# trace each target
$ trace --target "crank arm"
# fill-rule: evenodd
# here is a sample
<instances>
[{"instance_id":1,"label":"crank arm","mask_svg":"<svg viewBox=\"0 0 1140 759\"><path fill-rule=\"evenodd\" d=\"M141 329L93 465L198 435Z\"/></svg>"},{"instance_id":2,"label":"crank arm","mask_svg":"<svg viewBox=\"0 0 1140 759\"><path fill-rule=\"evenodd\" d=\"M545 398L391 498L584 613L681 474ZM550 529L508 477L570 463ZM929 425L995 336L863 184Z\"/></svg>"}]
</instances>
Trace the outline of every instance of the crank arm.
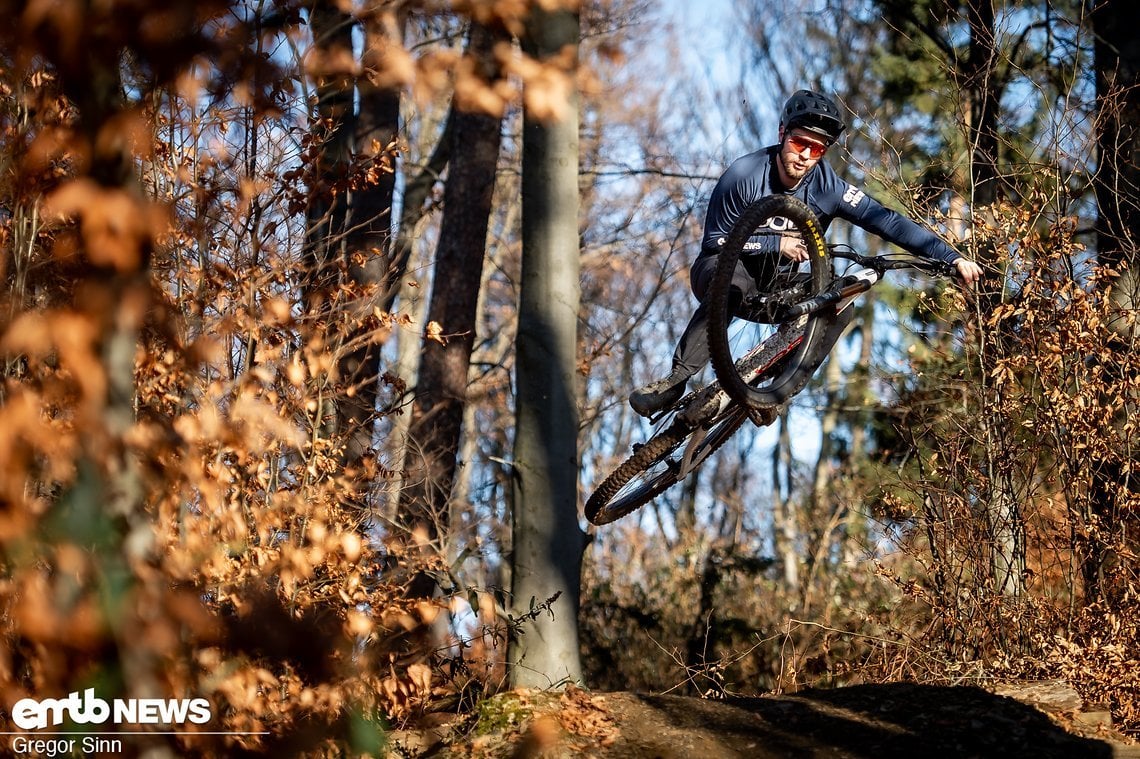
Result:
<instances>
[{"instance_id":1,"label":"crank arm","mask_svg":"<svg viewBox=\"0 0 1140 759\"><path fill-rule=\"evenodd\" d=\"M727 404L730 399L720 388L719 384L713 383L695 393L693 398L677 416L678 420L690 427L696 427L701 426L712 420Z\"/></svg>"}]
</instances>

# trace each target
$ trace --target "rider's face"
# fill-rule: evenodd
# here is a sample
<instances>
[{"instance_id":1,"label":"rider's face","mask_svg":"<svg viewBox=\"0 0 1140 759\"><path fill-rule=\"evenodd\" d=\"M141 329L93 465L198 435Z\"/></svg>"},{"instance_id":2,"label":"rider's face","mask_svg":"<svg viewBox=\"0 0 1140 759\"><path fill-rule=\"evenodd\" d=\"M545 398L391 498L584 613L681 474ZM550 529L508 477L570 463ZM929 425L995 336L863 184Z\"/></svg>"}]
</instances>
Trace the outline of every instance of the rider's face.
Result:
<instances>
[{"instance_id":1,"label":"rider's face","mask_svg":"<svg viewBox=\"0 0 1140 759\"><path fill-rule=\"evenodd\" d=\"M782 129L779 153L779 170L781 181L789 188L795 187L823 156L829 145L812 132L798 128L795 128L785 134Z\"/></svg>"}]
</instances>

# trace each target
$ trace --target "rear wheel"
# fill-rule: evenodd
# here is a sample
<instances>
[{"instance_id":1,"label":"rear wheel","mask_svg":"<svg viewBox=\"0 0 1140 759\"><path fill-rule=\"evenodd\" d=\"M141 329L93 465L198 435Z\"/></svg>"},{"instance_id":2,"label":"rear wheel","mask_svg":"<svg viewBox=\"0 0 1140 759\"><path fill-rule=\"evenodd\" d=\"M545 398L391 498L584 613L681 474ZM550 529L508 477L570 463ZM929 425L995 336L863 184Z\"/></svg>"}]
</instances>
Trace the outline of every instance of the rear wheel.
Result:
<instances>
[{"instance_id":1,"label":"rear wheel","mask_svg":"<svg viewBox=\"0 0 1140 759\"><path fill-rule=\"evenodd\" d=\"M776 195L766 197L747 208L731 231L718 255L717 269L710 284L708 334L711 361L722 388L734 400L747 408L760 409L779 405L806 385L815 366L810 358L824 330L826 319L815 313L785 321L781 310L821 293L830 283L832 272L819 221L808 206L792 196ZM771 229L773 234L799 236L808 252L807 262L797 264L776 254L758 256L745 253L745 246L753 236ZM758 281L759 293L744 301L732 283L739 263ZM765 368L757 377L757 366Z\"/></svg>"},{"instance_id":2,"label":"rear wheel","mask_svg":"<svg viewBox=\"0 0 1140 759\"><path fill-rule=\"evenodd\" d=\"M731 404L711 425L693 427L676 418L664 429L653 436L601 483L586 502L585 513L588 520L595 525L605 525L631 513L683 479L732 436L748 417L745 409Z\"/></svg>"}]
</instances>

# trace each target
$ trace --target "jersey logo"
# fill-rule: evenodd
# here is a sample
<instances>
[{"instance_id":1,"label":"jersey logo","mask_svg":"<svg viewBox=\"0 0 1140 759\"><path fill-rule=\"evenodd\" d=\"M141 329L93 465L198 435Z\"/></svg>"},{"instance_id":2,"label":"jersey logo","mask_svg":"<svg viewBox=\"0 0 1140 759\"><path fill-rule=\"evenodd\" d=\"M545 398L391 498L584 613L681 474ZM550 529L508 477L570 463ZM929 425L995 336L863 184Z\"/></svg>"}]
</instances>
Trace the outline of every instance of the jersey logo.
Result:
<instances>
[{"instance_id":1,"label":"jersey logo","mask_svg":"<svg viewBox=\"0 0 1140 759\"><path fill-rule=\"evenodd\" d=\"M843 196L844 201L854 208L858 206L865 196L864 192L854 187L849 185Z\"/></svg>"},{"instance_id":2,"label":"jersey logo","mask_svg":"<svg viewBox=\"0 0 1140 759\"><path fill-rule=\"evenodd\" d=\"M772 216L757 229L766 229L778 232L786 232L796 230L796 225L788 218L780 216Z\"/></svg>"},{"instance_id":3,"label":"jersey logo","mask_svg":"<svg viewBox=\"0 0 1140 759\"><path fill-rule=\"evenodd\" d=\"M785 217L779 216L772 216L759 226L753 234L755 235L762 234L761 230L772 232L782 233L791 231L798 232L798 228L793 221ZM763 250L763 245L758 242L747 242L742 249L746 251ZM718 247L723 247L727 241L727 237L718 237L715 243Z\"/></svg>"}]
</instances>

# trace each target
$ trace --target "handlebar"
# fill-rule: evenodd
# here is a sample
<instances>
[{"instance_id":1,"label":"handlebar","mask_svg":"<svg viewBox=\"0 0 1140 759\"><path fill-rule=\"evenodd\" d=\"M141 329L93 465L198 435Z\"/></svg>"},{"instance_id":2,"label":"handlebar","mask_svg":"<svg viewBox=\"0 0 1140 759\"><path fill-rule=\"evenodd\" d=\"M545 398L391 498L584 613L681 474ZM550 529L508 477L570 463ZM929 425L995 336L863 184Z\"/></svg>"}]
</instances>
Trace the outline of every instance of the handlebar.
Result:
<instances>
[{"instance_id":1,"label":"handlebar","mask_svg":"<svg viewBox=\"0 0 1140 759\"><path fill-rule=\"evenodd\" d=\"M865 268L862 274L849 274L835 280L827 290L807 300L788 305L780 305L776 312L779 320L784 321L817 311L834 304L845 298L870 289L889 270L912 269L947 277L958 277L956 265L936 260L921 258L908 254L889 253L877 256L865 256L846 245L830 245L829 251L833 257L851 261Z\"/></svg>"},{"instance_id":2,"label":"handlebar","mask_svg":"<svg viewBox=\"0 0 1140 759\"><path fill-rule=\"evenodd\" d=\"M875 256L866 256L859 253L847 245L831 245L827 247L833 257L848 260L875 271L881 275L890 270L912 269L950 278L958 278L958 271L955 265L937 260L921 258L908 254L891 253Z\"/></svg>"}]
</instances>

